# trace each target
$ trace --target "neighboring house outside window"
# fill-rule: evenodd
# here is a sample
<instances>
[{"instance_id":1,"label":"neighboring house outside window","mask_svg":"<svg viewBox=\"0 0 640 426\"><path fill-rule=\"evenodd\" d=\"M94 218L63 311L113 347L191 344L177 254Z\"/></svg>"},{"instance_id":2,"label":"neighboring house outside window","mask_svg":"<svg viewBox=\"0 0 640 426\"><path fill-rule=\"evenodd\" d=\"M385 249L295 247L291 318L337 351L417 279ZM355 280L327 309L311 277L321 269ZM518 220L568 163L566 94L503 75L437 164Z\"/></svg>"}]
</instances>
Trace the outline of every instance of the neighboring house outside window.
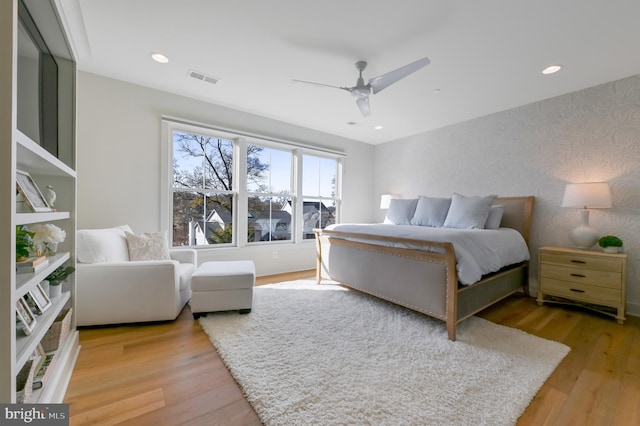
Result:
<instances>
[{"instance_id":1,"label":"neighboring house outside window","mask_svg":"<svg viewBox=\"0 0 640 426\"><path fill-rule=\"evenodd\" d=\"M172 246L213 247L244 246L248 244L272 244L277 241L295 243L315 238L312 229L337 223L340 204L340 175L342 156L296 144L269 140L206 127L163 121L163 131L168 142L167 163L171 168L167 177L170 182L167 195L163 197L168 205L162 222L171 225Z\"/></svg>"}]
</instances>

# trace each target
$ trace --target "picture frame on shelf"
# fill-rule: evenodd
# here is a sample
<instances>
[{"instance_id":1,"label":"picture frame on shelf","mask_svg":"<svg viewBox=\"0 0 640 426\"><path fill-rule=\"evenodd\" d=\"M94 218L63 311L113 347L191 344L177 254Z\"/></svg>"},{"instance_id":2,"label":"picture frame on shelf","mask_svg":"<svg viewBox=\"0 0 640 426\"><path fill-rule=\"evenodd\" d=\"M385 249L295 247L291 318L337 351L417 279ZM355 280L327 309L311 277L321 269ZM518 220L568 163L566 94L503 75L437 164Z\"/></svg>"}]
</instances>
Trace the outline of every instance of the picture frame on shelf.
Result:
<instances>
[{"instance_id":1,"label":"picture frame on shelf","mask_svg":"<svg viewBox=\"0 0 640 426\"><path fill-rule=\"evenodd\" d=\"M34 315L30 309L24 298L21 298L16 301L16 314L17 318L21 321L22 325L22 329L25 335L30 335L35 326L37 321Z\"/></svg>"},{"instance_id":2,"label":"picture frame on shelf","mask_svg":"<svg viewBox=\"0 0 640 426\"><path fill-rule=\"evenodd\" d=\"M20 170L16 170L16 184L18 193L20 194L32 212L36 213L43 212L51 212L52 210L42 193L35 182L32 178L29 173Z\"/></svg>"},{"instance_id":3,"label":"picture frame on shelf","mask_svg":"<svg viewBox=\"0 0 640 426\"><path fill-rule=\"evenodd\" d=\"M44 290L40 283L37 283L35 289L29 291L28 293L30 302L36 310L38 314L42 314L48 310L53 304Z\"/></svg>"},{"instance_id":4,"label":"picture frame on shelf","mask_svg":"<svg viewBox=\"0 0 640 426\"><path fill-rule=\"evenodd\" d=\"M32 354L31 359L34 361L35 365L34 371L37 373L43 364L45 360L46 354L41 344L38 344L36 348Z\"/></svg>"},{"instance_id":5,"label":"picture frame on shelf","mask_svg":"<svg viewBox=\"0 0 640 426\"><path fill-rule=\"evenodd\" d=\"M46 382L48 374L48 369L51 365L55 354L47 354L40 343L37 347L31 357L34 359L35 365L33 381L33 390L38 389L42 387Z\"/></svg>"}]
</instances>

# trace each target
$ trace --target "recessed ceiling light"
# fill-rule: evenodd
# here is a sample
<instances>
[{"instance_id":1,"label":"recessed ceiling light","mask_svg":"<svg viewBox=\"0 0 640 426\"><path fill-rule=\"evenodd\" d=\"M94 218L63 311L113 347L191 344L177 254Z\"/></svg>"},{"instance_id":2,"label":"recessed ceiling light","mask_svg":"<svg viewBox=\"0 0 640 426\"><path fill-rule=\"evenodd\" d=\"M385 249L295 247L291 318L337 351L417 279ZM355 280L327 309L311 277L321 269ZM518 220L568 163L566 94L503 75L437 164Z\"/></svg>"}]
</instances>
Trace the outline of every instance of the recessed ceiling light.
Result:
<instances>
[{"instance_id":1,"label":"recessed ceiling light","mask_svg":"<svg viewBox=\"0 0 640 426\"><path fill-rule=\"evenodd\" d=\"M541 72L546 75L555 73L561 70L562 69L562 65L552 65L547 67Z\"/></svg>"},{"instance_id":2,"label":"recessed ceiling light","mask_svg":"<svg viewBox=\"0 0 640 426\"><path fill-rule=\"evenodd\" d=\"M375 128L373 129L378 130L382 130L384 127L381 125L377 125L373 127Z\"/></svg>"},{"instance_id":3,"label":"recessed ceiling light","mask_svg":"<svg viewBox=\"0 0 640 426\"><path fill-rule=\"evenodd\" d=\"M155 52L150 54L153 60L160 63L167 63L169 62L169 58L166 56L160 53Z\"/></svg>"}]
</instances>

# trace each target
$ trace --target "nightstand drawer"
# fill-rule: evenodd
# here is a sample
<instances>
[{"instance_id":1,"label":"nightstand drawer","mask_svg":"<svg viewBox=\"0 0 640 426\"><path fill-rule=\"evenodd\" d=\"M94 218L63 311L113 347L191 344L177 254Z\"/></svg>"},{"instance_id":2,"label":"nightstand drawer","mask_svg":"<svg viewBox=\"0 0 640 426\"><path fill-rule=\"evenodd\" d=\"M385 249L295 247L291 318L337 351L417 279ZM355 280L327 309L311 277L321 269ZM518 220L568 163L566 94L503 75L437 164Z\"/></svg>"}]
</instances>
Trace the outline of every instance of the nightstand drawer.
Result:
<instances>
[{"instance_id":1,"label":"nightstand drawer","mask_svg":"<svg viewBox=\"0 0 640 426\"><path fill-rule=\"evenodd\" d=\"M541 253L541 262L559 265L578 267L582 269L594 269L602 271L621 272L622 268L622 262L616 259L610 259L586 255L576 254Z\"/></svg>"},{"instance_id":2,"label":"nightstand drawer","mask_svg":"<svg viewBox=\"0 0 640 426\"><path fill-rule=\"evenodd\" d=\"M574 283L546 278L541 279L541 286L544 290L544 294L557 296L579 301L615 307L619 305L621 301L621 292L618 290L578 283Z\"/></svg>"},{"instance_id":3,"label":"nightstand drawer","mask_svg":"<svg viewBox=\"0 0 640 426\"><path fill-rule=\"evenodd\" d=\"M542 277L558 280L566 281L568 286L571 283L577 283L603 287L620 290L621 286L621 273L572 267L564 266L559 266L555 264L545 264L541 271Z\"/></svg>"}]
</instances>

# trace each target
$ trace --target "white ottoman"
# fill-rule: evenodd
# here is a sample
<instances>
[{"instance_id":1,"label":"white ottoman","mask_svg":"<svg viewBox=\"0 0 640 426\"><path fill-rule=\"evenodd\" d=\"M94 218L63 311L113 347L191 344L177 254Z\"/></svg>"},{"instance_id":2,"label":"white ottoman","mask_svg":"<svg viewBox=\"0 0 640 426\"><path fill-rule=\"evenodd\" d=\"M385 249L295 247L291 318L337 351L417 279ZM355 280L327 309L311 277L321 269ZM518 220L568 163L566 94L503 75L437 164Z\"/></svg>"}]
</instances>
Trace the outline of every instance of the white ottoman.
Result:
<instances>
[{"instance_id":1,"label":"white ottoman","mask_svg":"<svg viewBox=\"0 0 640 426\"><path fill-rule=\"evenodd\" d=\"M190 305L195 320L205 313L210 312L233 310L238 310L242 314L251 313L253 293L253 289L255 282L255 269L253 261L217 261L213 262L206 262L199 266L192 276L191 283L192 295Z\"/></svg>"}]
</instances>

